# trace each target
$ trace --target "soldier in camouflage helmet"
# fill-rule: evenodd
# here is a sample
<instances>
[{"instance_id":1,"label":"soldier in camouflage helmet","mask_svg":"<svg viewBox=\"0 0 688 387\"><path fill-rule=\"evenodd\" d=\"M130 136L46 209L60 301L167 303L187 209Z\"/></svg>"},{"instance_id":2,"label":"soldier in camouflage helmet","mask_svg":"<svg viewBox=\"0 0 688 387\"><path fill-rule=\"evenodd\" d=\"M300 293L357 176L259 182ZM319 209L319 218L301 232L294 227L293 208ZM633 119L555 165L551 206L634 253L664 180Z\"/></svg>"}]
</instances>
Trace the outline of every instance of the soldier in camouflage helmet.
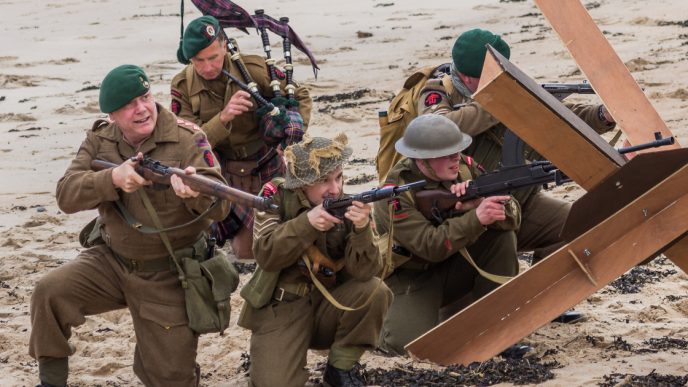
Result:
<instances>
[{"instance_id":1,"label":"soldier in camouflage helmet","mask_svg":"<svg viewBox=\"0 0 688 387\"><path fill-rule=\"evenodd\" d=\"M460 253L465 247L481 270L495 275L510 276L517 274L516 235L520 220L518 203L509 196L496 196L457 203L451 214L441 222L428 220L417 208L414 193L406 192L400 196L394 206L391 220L384 202L375 202L374 215L377 230L382 234L393 228L393 273L384 280L394 294L394 300L384 323L380 347L385 352L396 355L405 353L404 346L435 326L440 322L440 309L459 300L471 301L480 298L499 285L479 273ZM403 137L396 144L396 150L407 158L396 164L386 177L385 185L399 185L424 179L428 182L423 190L437 189L449 191L459 196L465 192L468 181L480 174L471 158L460 153L472 143L471 137L463 133L449 118L433 115L416 117L407 127Z\"/></svg>"},{"instance_id":2,"label":"soldier in camouflage helmet","mask_svg":"<svg viewBox=\"0 0 688 387\"><path fill-rule=\"evenodd\" d=\"M463 33L456 39L452 51L451 73L439 79L428 80L417 101L419 114L432 114L445 116L458 125L462 131L473 137L473 144L463 152L478 161L485 170L492 171L497 168L502 157L502 147L505 132L507 128L472 99L472 94L477 90L486 53L486 43L490 45L508 59L510 55L510 47L501 37L489 31L480 29L473 29ZM515 190L514 196L520 204L523 212L523 221L518 234L518 251L534 250L534 261L543 258L563 244L559 236L570 209L570 203L547 196L541 192L540 186ZM565 104L600 134L612 130L615 126L614 120L603 105ZM532 148L525 146L524 154L525 160L535 160L541 157Z\"/></svg>"},{"instance_id":3,"label":"soldier in camouflage helmet","mask_svg":"<svg viewBox=\"0 0 688 387\"><path fill-rule=\"evenodd\" d=\"M383 263L379 250L374 243L370 220L370 207L355 200L342 220L323 210L322 202L327 198L340 198L343 194L343 165L353 152L346 144L346 137L341 135L334 139L305 136L303 142L287 147L284 153L287 164L285 178L274 179L263 187L262 195L271 197L281 208L277 211L256 212L253 247L258 269L241 293L246 302L238 324L252 331L250 347L251 361L250 377L252 386L302 386L307 382L306 355L309 348L329 350L328 363L323 376L326 386L363 386L351 370L365 350L377 347L383 319L391 302L391 292L375 275L382 270ZM302 259L305 252L314 246L325 256L319 267L330 282L326 293L315 287ZM329 297L356 310L344 313Z\"/></svg>"}]
</instances>

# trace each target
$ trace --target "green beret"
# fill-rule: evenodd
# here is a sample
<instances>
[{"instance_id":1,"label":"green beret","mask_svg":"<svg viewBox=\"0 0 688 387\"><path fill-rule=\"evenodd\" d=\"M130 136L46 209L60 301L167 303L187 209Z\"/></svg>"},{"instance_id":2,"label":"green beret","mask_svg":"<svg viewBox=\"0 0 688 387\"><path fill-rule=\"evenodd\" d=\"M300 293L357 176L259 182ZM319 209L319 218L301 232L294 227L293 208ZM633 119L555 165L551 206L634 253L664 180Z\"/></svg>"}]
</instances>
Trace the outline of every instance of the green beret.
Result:
<instances>
[{"instance_id":1,"label":"green beret","mask_svg":"<svg viewBox=\"0 0 688 387\"><path fill-rule=\"evenodd\" d=\"M479 78L481 74L486 53L486 44L490 44L493 47L501 54L508 59L510 56L510 47L500 36L496 35L489 31L480 29L472 29L461 34L455 42L452 51L452 60L454 65L458 71L470 77Z\"/></svg>"},{"instance_id":2,"label":"green beret","mask_svg":"<svg viewBox=\"0 0 688 387\"><path fill-rule=\"evenodd\" d=\"M122 65L110 71L103 80L100 87L99 102L100 109L104 113L110 113L119 109L135 98L145 94L150 90L149 80L144 70L137 66L133 65Z\"/></svg>"},{"instance_id":3,"label":"green beret","mask_svg":"<svg viewBox=\"0 0 688 387\"><path fill-rule=\"evenodd\" d=\"M190 63L190 59L194 57L197 53L210 45L221 33L221 28L218 20L212 16L207 15L198 18L189 23L183 35L177 54L177 58L180 63L186 64Z\"/></svg>"}]
</instances>

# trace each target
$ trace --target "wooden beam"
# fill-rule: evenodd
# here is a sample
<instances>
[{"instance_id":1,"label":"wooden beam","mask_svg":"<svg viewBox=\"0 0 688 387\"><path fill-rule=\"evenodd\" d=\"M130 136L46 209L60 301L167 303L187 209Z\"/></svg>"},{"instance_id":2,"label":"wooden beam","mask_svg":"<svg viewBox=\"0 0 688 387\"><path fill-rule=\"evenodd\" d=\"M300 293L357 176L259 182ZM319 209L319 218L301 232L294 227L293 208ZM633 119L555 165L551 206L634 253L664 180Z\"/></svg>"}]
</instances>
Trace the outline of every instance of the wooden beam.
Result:
<instances>
[{"instance_id":1,"label":"wooden beam","mask_svg":"<svg viewBox=\"0 0 688 387\"><path fill-rule=\"evenodd\" d=\"M554 164L585 189L588 190L616 171L618 167L625 164L625 159L590 127L554 97L490 46L486 57L478 89L473 97L489 112L508 127L522 139Z\"/></svg>"},{"instance_id":2,"label":"wooden beam","mask_svg":"<svg viewBox=\"0 0 688 387\"><path fill-rule=\"evenodd\" d=\"M558 35L598 95L602 100L632 145L654 141L653 132L661 132L664 138L673 135L636 82L631 74L591 17L580 0L535 0L535 2ZM681 147L677 141L674 145L646 150L640 152L653 152L668 149L677 149Z\"/></svg>"},{"instance_id":3,"label":"wooden beam","mask_svg":"<svg viewBox=\"0 0 688 387\"><path fill-rule=\"evenodd\" d=\"M475 361L485 361L550 321L624 273L638 263L652 256L669 244L683 237L688 231L688 194L684 191L688 183L688 166L684 166L622 209L530 269L503 285L409 344L405 347L413 356L443 365L456 364L468 364ZM569 250L573 251L586 267L589 273L585 273L569 254ZM590 281L588 274L595 278L596 285Z\"/></svg>"}]
</instances>

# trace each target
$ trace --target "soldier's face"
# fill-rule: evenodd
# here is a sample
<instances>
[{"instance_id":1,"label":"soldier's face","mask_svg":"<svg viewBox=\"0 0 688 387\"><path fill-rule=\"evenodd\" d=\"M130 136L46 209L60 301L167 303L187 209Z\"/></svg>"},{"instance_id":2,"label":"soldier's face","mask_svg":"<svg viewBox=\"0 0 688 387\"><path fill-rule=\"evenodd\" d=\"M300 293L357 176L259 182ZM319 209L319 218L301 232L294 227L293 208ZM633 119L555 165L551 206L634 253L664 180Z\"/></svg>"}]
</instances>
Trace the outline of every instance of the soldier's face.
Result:
<instances>
[{"instance_id":1,"label":"soldier's face","mask_svg":"<svg viewBox=\"0 0 688 387\"><path fill-rule=\"evenodd\" d=\"M341 195L343 187L343 174L342 167L338 167L316 182L303 188L303 190L311 204L315 206L323 203L324 199L329 198L337 198Z\"/></svg>"},{"instance_id":2,"label":"soldier's face","mask_svg":"<svg viewBox=\"0 0 688 387\"><path fill-rule=\"evenodd\" d=\"M191 60L198 75L207 80L214 80L220 76L223 65L226 52L225 42L218 39L204 49L198 52Z\"/></svg>"},{"instance_id":3,"label":"soldier's face","mask_svg":"<svg viewBox=\"0 0 688 387\"><path fill-rule=\"evenodd\" d=\"M480 78L473 77L460 73L460 77L462 81L466 86L472 93L475 93L478 88L480 80Z\"/></svg>"},{"instance_id":4,"label":"soldier's face","mask_svg":"<svg viewBox=\"0 0 688 387\"><path fill-rule=\"evenodd\" d=\"M109 114L111 120L115 122L122 131L124 137L131 145L137 145L150 136L154 129L157 121L158 111L153 97L150 91L149 92L132 100L126 105L119 109Z\"/></svg>"},{"instance_id":5,"label":"soldier's face","mask_svg":"<svg viewBox=\"0 0 688 387\"><path fill-rule=\"evenodd\" d=\"M450 155L438 158L428 159L428 163L432 168L439 179L439 181L449 181L457 179L459 172L460 157L460 153L457 153Z\"/></svg>"}]
</instances>

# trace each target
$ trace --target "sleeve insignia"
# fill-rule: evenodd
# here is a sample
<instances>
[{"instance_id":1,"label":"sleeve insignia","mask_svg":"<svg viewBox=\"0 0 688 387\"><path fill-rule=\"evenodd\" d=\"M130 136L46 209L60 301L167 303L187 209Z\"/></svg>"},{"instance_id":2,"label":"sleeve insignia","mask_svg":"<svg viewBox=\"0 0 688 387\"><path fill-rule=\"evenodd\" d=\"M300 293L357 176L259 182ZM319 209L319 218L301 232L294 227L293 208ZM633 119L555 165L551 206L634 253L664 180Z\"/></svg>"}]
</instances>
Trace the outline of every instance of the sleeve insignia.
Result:
<instances>
[{"instance_id":1,"label":"sleeve insignia","mask_svg":"<svg viewBox=\"0 0 688 387\"><path fill-rule=\"evenodd\" d=\"M425 98L424 103L426 107L427 107L438 104L441 101L442 97L440 93L436 92L430 92Z\"/></svg>"},{"instance_id":2,"label":"sleeve insignia","mask_svg":"<svg viewBox=\"0 0 688 387\"><path fill-rule=\"evenodd\" d=\"M214 167L215 165L215 161L213 153L209 150L205 150L203 153L203 158L206 163L209 167Z\"/></svg>"},{"instance_id":3,"label":"sleeve insignia","mask_svg":"<svg viewBox=\"0 0 688 387\"><path fill-rule=\"evenodd\" d=\"M171 91L171 95L174 97L178 98L182 98L182 95L180 91L174 88L172 88Z\"/></svg>"},{"instance_id":4,"label":"sleeve insignia","mask_svg":"<svg viewBox=\"0 0 688 387\"><path fill-rule=\"evenodd\" d=\"M170 110L176 115L178 115L180 113L181 109L181 105L179 101L173 99L171 102L171 108Z\"/></svg>"},{"instance_id":5,"label":"sleeve insignia","mask_svg":"<svg viewBox=\"0 0 688 387\"><path fill-rule=\"evenodd\" d=\"M210 145L205 136L203 136L201 137L196 139L196 144L198 148L205 148L210 147Z\"/></svg>"}]
</instances>

